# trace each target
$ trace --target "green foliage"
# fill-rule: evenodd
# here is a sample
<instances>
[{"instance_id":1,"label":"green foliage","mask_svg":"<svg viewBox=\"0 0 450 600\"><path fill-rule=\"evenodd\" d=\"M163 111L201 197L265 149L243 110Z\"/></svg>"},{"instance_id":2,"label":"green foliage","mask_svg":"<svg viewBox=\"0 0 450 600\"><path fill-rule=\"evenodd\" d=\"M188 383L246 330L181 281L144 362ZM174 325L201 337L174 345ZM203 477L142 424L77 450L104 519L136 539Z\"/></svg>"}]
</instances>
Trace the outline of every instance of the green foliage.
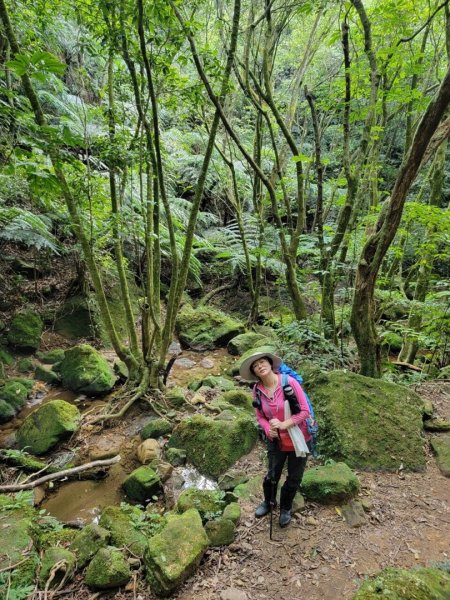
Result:
<instances>
[{"instance_id":1,"label":"green foliage","mask_svg":"<svg viewBox=\"0 0 450 600\"><path fill-rule=\"evenodd\" d=\"M18 207L4 207L0 206L0 240L10 241L23 244L30 247L34 247L38 251L43 250L47 250L54 254L59 254L61 250L61 245L51 232L52 223L51 220L42 215L37 215L25 209Z\"/></svg>"}]
</instances>

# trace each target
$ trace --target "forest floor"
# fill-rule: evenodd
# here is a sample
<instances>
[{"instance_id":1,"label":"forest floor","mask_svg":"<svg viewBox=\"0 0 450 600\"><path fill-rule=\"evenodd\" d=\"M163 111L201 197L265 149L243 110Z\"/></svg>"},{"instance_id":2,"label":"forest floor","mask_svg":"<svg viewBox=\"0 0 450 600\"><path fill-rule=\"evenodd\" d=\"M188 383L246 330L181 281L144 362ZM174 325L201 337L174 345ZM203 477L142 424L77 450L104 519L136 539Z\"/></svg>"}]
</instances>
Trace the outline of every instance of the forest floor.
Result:
<instances>
[{"instance_id":1,"label":"forest floor","mask_svg":"<svg viewBox=\"0 0 450 600\"><path fill-rule=\"evenodd\" d=\"M427 460L426 470L422 473L403 472L387 473L357 472L362 484L360 496L368 510L366 525L352 529L342 517L340 508L307 502L304 511L296 514L288 528L282 530L278 525L278 510L274 514L273 540L269 540L269 517L257 520L254 516L254 508L261 498L253 498L241 501L242 515L234 543L230 546L208 550L199 569L172 597L179 600L262 600L276 598L291 600L305 597L311 600L325 600L350 599L366 576L371 576L386 567L401 567L428 566L435 562L450 561L450 480L441 475L426 443ZM450 383L430 382L416 387L419 393L433 402L436 415L450 419ZM142 581L136 578L125 590L101 594L102 598L149 600L155 598ZM261 443L252 452L240 460L236 467L252 476L263 473L265 451ZM79 582L73 582L73 595L69 589L64 590L64 597L84 600L96 598Z\"/></svg>"}]
</instances>

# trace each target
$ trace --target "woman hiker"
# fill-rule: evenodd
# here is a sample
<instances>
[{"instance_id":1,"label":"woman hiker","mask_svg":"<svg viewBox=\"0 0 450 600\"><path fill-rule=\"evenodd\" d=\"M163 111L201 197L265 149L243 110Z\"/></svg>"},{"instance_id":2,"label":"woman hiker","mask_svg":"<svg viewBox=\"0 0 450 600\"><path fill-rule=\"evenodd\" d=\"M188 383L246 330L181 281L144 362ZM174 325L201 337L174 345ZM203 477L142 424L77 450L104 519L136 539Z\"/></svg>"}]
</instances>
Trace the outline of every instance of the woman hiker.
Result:
<instances>
[{"instance_id":1,"label":"woman hiker","mask_svg":"<svg viewBox=\"0 0 450 600\"><path fill-rule=\"evenodd\" d=\"M306 428L306 420L310 415L307 401L300 385L294 378L288 376L287 384L291 386L297 399L300 410L297 414L285 415L285 397L280 374L277 371L282 362L281 358L271 353L265 353L259 352L252 355L242 362L240 369L240 374L243 379L257 382L253 389L254 403L257 421L264 431L266 438L268 461L268 471L263 482L264 501L256 509L255 514L257 518L263 517L270 512L270 501L276 497L276 492L284 464L287 460L287 477L281 489L280 498L280 512L279 523L281 527L286 527L291 520L292 504L302 479L308 455L302 451L303 456L297 456L289 431L298 425L307 444L312 439Z\"/></svg>"}]
</instances>

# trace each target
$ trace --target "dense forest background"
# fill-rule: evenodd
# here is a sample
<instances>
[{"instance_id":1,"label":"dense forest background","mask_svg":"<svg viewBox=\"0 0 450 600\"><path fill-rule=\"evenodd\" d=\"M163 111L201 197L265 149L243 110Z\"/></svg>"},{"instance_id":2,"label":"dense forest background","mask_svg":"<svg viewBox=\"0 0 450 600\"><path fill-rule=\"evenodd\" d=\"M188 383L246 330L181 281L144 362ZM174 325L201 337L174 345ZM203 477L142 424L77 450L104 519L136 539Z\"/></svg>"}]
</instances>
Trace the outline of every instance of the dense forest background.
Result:
<instances>
[{"instance_id":1,"label":"dense forest background","mask_svg":"<svg viewBox=\"0 0 450 600\"><path fill-rule=\"evenodd\" d=\"M307 354L323 366L350 366L371 377L392 376L400 362L404 378L445 375L450 361L449 211L450 189L448 138L450 131L450 10L447 3L402 0L337 2L270 0L256 2L108 0L11 2L0 0L0 262L1 310L5 315L34 302L43 314L64 297L83 296L99 316L105 337L128 367L134 395L161 384L179 309L188 294L196 303L217 302L246 318L249 329L258 323L276 327L284 347L293 355ZM24 272L31 268L36 283L24 292ZM52 285L39 283L40 273L53 272Z\"/></svg>"}]
</instances>

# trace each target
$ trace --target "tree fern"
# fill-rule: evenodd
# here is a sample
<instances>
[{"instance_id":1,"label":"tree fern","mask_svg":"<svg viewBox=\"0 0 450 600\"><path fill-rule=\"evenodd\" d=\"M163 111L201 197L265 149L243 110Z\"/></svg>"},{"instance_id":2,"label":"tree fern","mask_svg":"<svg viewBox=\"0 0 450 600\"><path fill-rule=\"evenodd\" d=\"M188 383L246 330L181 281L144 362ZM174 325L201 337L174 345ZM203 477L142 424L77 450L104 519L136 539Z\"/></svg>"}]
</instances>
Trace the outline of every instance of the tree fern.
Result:
<instances>
[{"instance_id":1,"label":"tree fern","mask_svg":"<svg viewBox=\"0 0 450 600\"><path fill-rule=\"evenodd\" d=\"M59 254L61 247L59 243L50 231L51 221L43 216L36 215L27 210L16 207L0 207L0 239L23 244L41 250L48 250L55 254Z\"/></svg>"}]
</instances>

